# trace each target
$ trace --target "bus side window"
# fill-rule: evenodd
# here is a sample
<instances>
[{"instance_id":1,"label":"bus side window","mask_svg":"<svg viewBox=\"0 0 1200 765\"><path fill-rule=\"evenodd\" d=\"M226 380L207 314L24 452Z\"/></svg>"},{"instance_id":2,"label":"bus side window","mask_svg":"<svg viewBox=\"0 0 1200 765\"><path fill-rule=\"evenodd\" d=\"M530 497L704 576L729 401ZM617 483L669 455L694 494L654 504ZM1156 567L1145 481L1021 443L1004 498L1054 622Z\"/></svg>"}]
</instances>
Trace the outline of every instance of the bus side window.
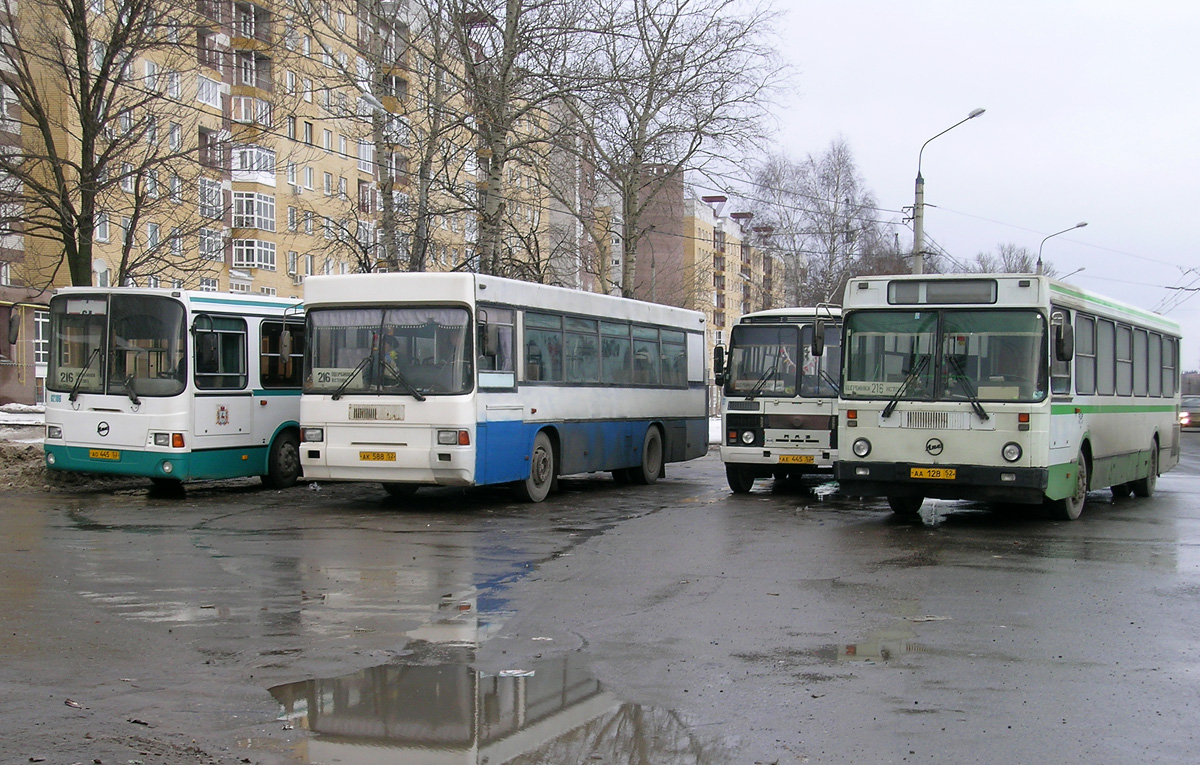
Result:
<instances>
[{"instance_id":1,"label":"bus side window","mask_svg":"<svg viewBox=\"0 0 1200 765\"><path fill-rule=\"evenodd\" d=\"M246 351L247 347L247 330L245 321L239 318L202 315L193 325L195 337L196 369L195 375L197 389L234 389L245 388L247 381Z\"/></svg>"},{"instance_id":2,"label":"bus side window","mask_svg":"<svg viewBox=\"0 0 1200 765\"><path fill-rule=\"evenodd\" d=\"M279 321L264 321L261 326L260 357L260 379L264 388L300 388L302 360L304 349L304 325L295 322L287 323Z\"/></svg>"}]
</instances>

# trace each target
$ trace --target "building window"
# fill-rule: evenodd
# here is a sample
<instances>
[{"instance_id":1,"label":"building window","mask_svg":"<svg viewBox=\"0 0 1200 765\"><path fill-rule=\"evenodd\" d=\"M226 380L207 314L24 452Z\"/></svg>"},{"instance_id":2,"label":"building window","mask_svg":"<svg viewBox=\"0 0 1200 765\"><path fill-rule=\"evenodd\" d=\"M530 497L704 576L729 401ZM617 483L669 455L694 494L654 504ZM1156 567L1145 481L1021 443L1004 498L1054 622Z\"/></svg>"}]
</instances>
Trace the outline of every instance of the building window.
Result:
<instances>
[{"instance_id":1,"label":"building window","mask_svg":"<svg viewBox=\"0 0 1200 765\"><path fill-rule=\"evenodd\" d=\"M239 293L251 293L251 285L247 283L231 281L230 286L230 292Z\"/></svg>"},{"instance_id":2,"label":"building window","mask_svg":"<svg viewBox=\"0 0 1200 765\"><path fill-rule=\"evenodd\" d=\"M276 270L276 243L259 240L247 239L238 239L233 241L233 268L259 268L272 271Z\"/></svg>"},{"instance_id":3,"label":"building window","mask_svg":"<svg viewBox=\"0 0 1200 765\"><path fill-rule=\"evenodd\" d=\"M220 98L220 86L218 82L202 75L198 77L197 101L203 104L217 108L221 107Z\"/></svg>"},{"instance_id":4,"label":"building window","mask_svg":"<svg viewBox=\"0 0 1200 765\"><path fill-rule=\"evenodd\" d=\"M199 280L199 287L200 291L207 291L214 292L218 291L218 282L216 278L202 277Z\"/></svg>"},{"instance_id":5,"label":"building window","mask_svg":"<svg viewBox=\"0 0 1200 765\"><path fill-rule=\"evenodd\" d=\"M331 173L325 172L323 175L323 191L326 196L331 196L333 192L333 177Z\"/></svg>"},{"instance_id":6,"label":"building window","mask_svg":"<svg viewBox=\"0 0 1200 765\"><path fill-rule=\"evenodd\" d=\"M205 260L222 261L224 257L223 235L221 229L201 228L199 234L199 254L201 258Z\"/></svg>"},{"instance_id":7,"label":"building window","mask_svg":"<svg viewBox=\"0 0 1200 765\"><path fill-rule=\"evenodd\" d=\"M107 214L103 212L98 212L95 217L94 237L96 241L103 242L108 242L110 238L109 224Z\"/></svg>"},{"instance_id":8,"label":"building window","mask_svg":"<svg viewBox=\"0 0 1200 765\"><path fill-rule=\"evenodd\" d=\"M223 216L222 193L221 182L206 178L199 178L199 214L204 217L218 219Z\"/></svg>"},{"instance_id":9,"label":"building window","mask_svg":"<svg viewBox=\"0 0 1200 765\"><path fill-rule=\"evenodd\" d=\"M275 296L277 293L276 288L264 286L260 288L260 294L271 296Z\"/></svg>"},{"instance_id":10,"label":"building window","mask_svg":"<svg viewBox=\"0 0 1200 765\"><path fill-rule=\"evenodd\" d=\"M42 310L34 310L34 360L36 364L47 364L49 360L49 312Z\"/></svg>"},{"instance_id":11,"label":"building window","mask_svg":"<svg viewBox=\"0 0 1200 765\"><path fill-rule=\"evenodd\" d=\"M233 227L238 228L254 228L266 231L275 231L275 199L273 195L250 192L233 192Z\"/></svg>"}]
</instances>

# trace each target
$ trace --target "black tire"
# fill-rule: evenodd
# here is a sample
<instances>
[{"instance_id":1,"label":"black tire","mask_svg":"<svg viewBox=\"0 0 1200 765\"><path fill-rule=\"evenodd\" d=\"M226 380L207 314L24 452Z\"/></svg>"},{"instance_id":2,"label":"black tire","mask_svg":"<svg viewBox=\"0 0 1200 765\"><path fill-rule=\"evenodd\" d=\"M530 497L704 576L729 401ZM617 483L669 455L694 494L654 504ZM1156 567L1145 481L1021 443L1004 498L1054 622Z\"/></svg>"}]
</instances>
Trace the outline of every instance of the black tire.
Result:
<instances>
[{"instance_id":1,"label":"black tire","mask_svg":"<svg viewBox=\"0 0 1200 765\"><path fill-rule=\"evenodd\" d=\"M152 485L151 492L157 495L168 497L174 497L183 496L185 493L184 485L180 479L160 477L150 477Z\"/></svg>"},{"instance_id":2,"label":"black tire","mask_svg":"<svg viewBox=\"0 0 1200 765\"><path fill-rule=\"evenodd\" d=\"M419 487L417 484L393 482L383 482L382 487L389 496L395 498L407 498L413 496L417 491Z\"/></svg>"},{"instance_id":3,"label":"black tire","mask_svg":"<svg viewBox=\"0 0 1200 765\"><path fill-rule=\"evenodd\" d=\"M925 498L921 496L888 496L887 499L888 504L894 514L898 516L909 517L917 516Z\"/></svg>"},{"instance_id":4,"label":"black tire","mask_svg":"<svg viewBox=\"0 0 1200 765\"><path fill-rule=\"evenodd\" d=\"M1136 480L1131 483L1131 487L1134 494L1139 497L1147 498L1152 497L1155 492L1158 474L1158 464L1159 466L1158 453L1159 449L1156 439L1151 445L1148 474L1145 478Z\"/></svg>"},{"instance_id":5,"label":"black tire","mask_svg":"<svg viewBox=\"0 0 1200 765\"><path fill-rule=\"evenodd\" d=\"M295 486L302 473L299 452L299 440L297 434L293 431L284 431L278 435L270 447L268 461L268 473L260 478L267 487L277 489L283 489Z\"/></svg>"},{"instance_id":6,"label":"black tire","mask_svg":"<svg viewBox=\"0 0 1200 765\"><path fill-rule=\"evenodd\" d=\"M1085 504L1089 478L1087 463L1082 453L1077 457L1076 468L1076 477L1074 491L1071 496L1061 499L1048 502L1048 507L1053 517L1062 520L1078 520Z\"/></svg>"},{"instance_id":7,"label":"black tire","mask_svg":"<svg viewBox=\"0 0 1200 765\"><path fill-rule=\"evenodd\" d=\"M755 481L755 476L751 470L737 465L725 464L725 470L728 484L731 490L736 494L745 494L751 491Z\"/></svg>"},{"instance_id":8,"label":"black tire","mask_svg":"<svg viewBox=\"0 0 1200 765\"><path fill-rule=\"evenodd\" d=\"M641 485L649 485L655 483L663 473L664 455L662 436L658 428L650 425L646 432L643 443L641 465L628 470L631 482Z\"/></svg>"},{"instance_id":9,"label":"black tire","mask_svg":"<svg viewBox=\"0 0 1200 765\"><path fill-rule=\"evenodd\" d=\"M628 468L619 468L611 471L612 479L619 485L626 485L630 483Z\"/></svg>"},{"instance_id":10,"label":"black tire","mask_svg":"<svg viewBox=\"0 0 1200 765\"><path fill-rule=\"evenodd\" d=\"M549 494L553 486L556 472L555 457L552 444L548 435L543 431L536 435L530 458L530 475L524 480L515 481L512 486L519 499L526 502L537 503L543 501Z\"/></svg>"},{"instance_id":11,"label":"black tire","mask_svg":"<svg viewBox=\"0 0 1200 765\"><path fill-rule=\"evenodd\" d=\"M1114 499L1128 498L1132 492L1132 487L1131 483L1123 483L1109 487L1111 491Z\"/></svg>"}]
</instances>

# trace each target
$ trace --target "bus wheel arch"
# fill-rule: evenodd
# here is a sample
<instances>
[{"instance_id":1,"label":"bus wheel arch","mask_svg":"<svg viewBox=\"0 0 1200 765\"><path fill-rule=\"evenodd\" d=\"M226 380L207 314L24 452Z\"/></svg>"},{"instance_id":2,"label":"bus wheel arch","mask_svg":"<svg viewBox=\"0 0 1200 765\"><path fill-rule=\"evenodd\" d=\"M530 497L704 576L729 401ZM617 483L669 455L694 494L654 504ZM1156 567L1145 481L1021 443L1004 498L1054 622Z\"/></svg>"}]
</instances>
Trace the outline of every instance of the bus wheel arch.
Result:
<instances>
[{"instance_id":1,"label":"bus wheel arch","mask_svg":"<svg viewBox=\"0 0 1200 765\"><path fill-rule=\"evenodd\" d=\"M1147 476L1131 482L1132 491L1136 496L1146 498L1152 497L1156 488L1159 466L1159 438L1157 432L1151 441Z\"/></svg>"},{"instance_id":2,"label":"bus wheel arch","mask_svg":"<svg viewBox=\"0 0 1200 765\"><path fill-rule=\"evenodd\" d=\"M536 503L544 500L557 485L558 454L556 433L551 429L541 429L535 435L529 458L530 465L529 474L525 479L515 481L512 486L519 499L526 502Z\"/></svg>"},{"instance_id":3,"label":"bus wheel arch","mask_svg":"<svg viewBox=\"0 0 1200 765\"><path fill-rule=\"evenodd\" d=\"M629 477L633 483L641 485L649 485L654 483L664 474L665 454L665 440L662 428L656 423L648 426L643 439L641 464L629 469Z\"/></svg>"},{"instance_id":4,"label":"bus wheel arch","mask_svg":"<svg viewBox=\"0 0 1200 765\"><path fill-rule=\"evenodd\" d=\"M295 485L302 474L299 449L299 429L293 425L280 430L273 439L268 450L267 473L261 476L261 480L266 486L276 489L284 489Z\"/></svg>"},{"instance_id":5,"label":"bus wheel arch","mask_svg":"<svg viewBox=\"0 0 1200 765\"><path fill-rule=\"evenodd\" d=\"M1086 497L1090 483L1091 465L1092 464L1090 444L1086 439L1082 444L1076 462L1074 489L1071 495L1057 500L1050 501L1047 506L1053 516L1061 520L1077 520L1080 516L1086 502Z\"/></svg>"}]
</instances>

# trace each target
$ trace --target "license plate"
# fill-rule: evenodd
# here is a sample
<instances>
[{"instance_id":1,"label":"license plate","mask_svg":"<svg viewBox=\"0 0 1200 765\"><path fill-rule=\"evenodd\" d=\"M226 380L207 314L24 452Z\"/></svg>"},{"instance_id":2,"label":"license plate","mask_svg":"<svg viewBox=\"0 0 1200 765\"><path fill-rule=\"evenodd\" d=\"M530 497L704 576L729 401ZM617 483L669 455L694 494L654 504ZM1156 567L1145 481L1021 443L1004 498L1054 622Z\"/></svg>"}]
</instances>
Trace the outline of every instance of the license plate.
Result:
<instances>
[{"instance_id":1,"label":"license plate","mask_svg":"<svg viewBox=\"0 0 1200 765\"><path fill-rule=\"evenodd\" d=\"M815 464L815 459L813 455L781 455L779 458L779 463L784 464Z\"/></svg>"},{"instance_id":2,"label":"license plate","mask_svg":"<svg viewBox=\"0 0 1200 765\"><path fill-rule=\"evenodd\" d=\"M120 460L120 452L116 450L89 449L89 459L106 460Z\"/></svg>"},{"instance_id":3,"label":"license plate","mask_svg":"<svg viewBox=\"0 0 1200 765\"><path fill-rule=\"evenodd\" d=\"M362 451L360 454L360 461L371 461L375 462L386 461L392 462L396 461L396 452L376 452Z\"/></svg>"},{"instance_id":4,"label":"license plate","mask_svg":"<svg viewBox=\"0 0 1200 765\"><path fill-rule=\"evenodd\" d=\"M956 469L952 468L928 468L914 467L910 469L910 478L929 479L956 480Z\"/></svg>"}]
</instances>

